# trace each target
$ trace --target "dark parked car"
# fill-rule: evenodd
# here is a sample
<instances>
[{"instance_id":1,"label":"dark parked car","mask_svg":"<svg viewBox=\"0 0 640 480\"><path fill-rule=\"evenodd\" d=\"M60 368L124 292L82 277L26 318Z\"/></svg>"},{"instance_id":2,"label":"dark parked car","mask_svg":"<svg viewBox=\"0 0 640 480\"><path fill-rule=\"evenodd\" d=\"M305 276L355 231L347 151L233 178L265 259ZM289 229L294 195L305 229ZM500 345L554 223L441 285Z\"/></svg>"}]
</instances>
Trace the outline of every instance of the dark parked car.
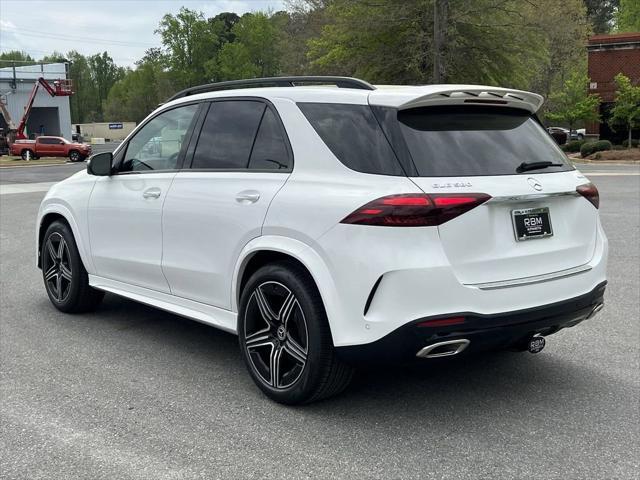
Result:
<instances>
[{"instance_id":1,"label":"dark parked car","mask_svg":"<svg viewBox=\"0 0 640 480\"><path fill-rule=\"evenodd\" d=\"M563 145L567 142L569 134L568 130L561 127L548 127L547 130L549 133L559 145Z\"/></svg>"}]
</instances>

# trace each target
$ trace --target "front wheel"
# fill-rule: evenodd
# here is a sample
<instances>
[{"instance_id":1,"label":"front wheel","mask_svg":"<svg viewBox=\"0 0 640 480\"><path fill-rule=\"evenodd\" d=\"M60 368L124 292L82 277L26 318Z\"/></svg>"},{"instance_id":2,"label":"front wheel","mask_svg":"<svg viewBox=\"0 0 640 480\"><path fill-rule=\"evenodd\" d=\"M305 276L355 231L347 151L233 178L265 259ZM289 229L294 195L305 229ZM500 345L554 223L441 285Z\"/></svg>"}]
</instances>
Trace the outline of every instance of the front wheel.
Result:
<instances>
[{"instance_id":1,"label":"front wheel","mask_svg":"<svg viewBox=\"0 0 640 480\"><path fill-rule=\"evenodd\" d=\"M71 151L69 154L69 158L71 162L77 162L81 160L81 156L79 152L75 151Z\"/></svg>"},{"instance_id":2,"label":"front wheel","mask_svg":"<svg viewBox=\"0 0 640 480\"><path fill-rule=\"evenodd\" d=\"M43 278L46 290L51 302L58 310L69 313L73 313L89 311L97 307L103 299L104 292L96 290L89 286L87 273L82 263L74 237L68 225L61 221L55 221L47 229L44 236L40 254Z\"/></svg>"},{"instance_id":3,"label":"front wheel","mask_svg":"<svg viewBox=\"0 0 640 480\"><path fill-rule=\"evenodd\" d=\"M340 393L349 383L353 373L352 368L340 361L336 356L326 315L322 301L313 280L304 268L294 262L282 262L263 266L251 276L241 295L238 322L239 341L242 354L250 374L257 385L268 397L280 403L291 405L316 401Z\"/></svg>"}]
</instances>

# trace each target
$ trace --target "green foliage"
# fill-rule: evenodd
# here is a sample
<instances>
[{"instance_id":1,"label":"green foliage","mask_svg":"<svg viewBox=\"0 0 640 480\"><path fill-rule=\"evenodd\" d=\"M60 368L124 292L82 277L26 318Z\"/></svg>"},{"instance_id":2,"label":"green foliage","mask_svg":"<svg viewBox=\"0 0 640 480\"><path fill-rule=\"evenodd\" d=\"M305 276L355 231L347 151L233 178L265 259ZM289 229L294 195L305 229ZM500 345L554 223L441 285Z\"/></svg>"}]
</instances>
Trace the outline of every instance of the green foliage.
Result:
<instances>
[{"instance_id":1,"label":"green foliage","mask_svg":"<svg viewBox=\"0 0 640 480\"><path fill-rule=\"evenodd\" d=\"M622 142L622 147L627 148L629 148L630 143L631 145L632 148L636 148L640 147L640 140L632 139L631 143L628 139L627 139Z\"/></svg>"},{"instance_id":2,"label":"green foliage","mask_svg":"<svg viewBox=\"0 0 640 480\"><path fill-rule=\"evenodd\" d=\"M582 145L586 143L586 141L584 140L572 140L574 141L570 141L565 144L560 146L560 147L564 152L571 153L575 153L580 152Z\"/></svg>"},{"instance_id":3,"label":"green foliage","mask_svg":"<svg viewBox=\"0 0 640 480\"><path fill-rule=\"evenodd\" d=\"M581 157L585 158L586 157L596 152L611 150L612 146L611 142L607 140L603 140L601 141L584 143L580 149Z\"/></svg>"},{"instance_id":4,"label":"green foliage","mask_svg":"<svg viewBox=\"0 0 640 480\"><path fill-rule=\"evenodd\" d=\"M22 65L26 65L36 63L35 59L34 59L27 53L22 51L16 50L9 51L0 53L0 67L10 66L15 62L16 66Z\"/></svg>"},{"instance_id":5,"label":"green foliage","mask_svg":"<svg viewBox=\"0 0 640 480\"><path fill-rule=\"evenodd\" d=\"M613 21L616 11L620 4L620 0L585 0L585 4L587 9L589 19L593 26L594 33L599 34L609 33L612 27Z\"/></svg>"},{"instance_id":6,"label":"green foliage","mask_svg":"<svg viewBox=\"0 0 640 480\"><path fill-rule=\"evenodd\" d=\"M234 41L223 46L218 56L217 62L208 62L207 67L211 75L220 80L272 76L276 75L280 72L277 51L278 32L274 21L264 13L244 14L238 22L233 25L231 32L234 37Z\"/></svg>"},{"instance_id":7,"label":"green foliage","mask_svg":"<svg viewBox=\"0 0 640 480\"><path fill-rule=\"evenodd\" d=\"M636 32L640 31L640 0L619 0L620 6L616 17L617 23L617 30L620 32Z\"/></svg>"},{"instance_id":8,"label":"green foliage","mask_svg":"<svg viewBox=\"0 0 640 480\"><path fill-rule=\"evenodd\" d=\"M611 116L609 120L609 125L615 130L619 125L628 130L628 141L631 143L633 129L640 126L640 86L635 86L631 83L630 79L621 73L614 78L617 86L615 104L611 112Z\"/></svg>"},{"instance_id":9,"label":"green foliage","mask_svg":"<svg viewBox=\"0 0 640 480\"><path fill-rule=\"evenodd\" d=\"M546 118L553 121L565 122L569 125L569 129L573 130L575 125L580 122L595 121L599 119L597 109L600 101L598 96L588 93L587 89L589 81L588 77L578 72L574 72L564 83L563 88L550 96L549 101L553 105L553 109L546 114Z\"/></svg>"}]
</instances>

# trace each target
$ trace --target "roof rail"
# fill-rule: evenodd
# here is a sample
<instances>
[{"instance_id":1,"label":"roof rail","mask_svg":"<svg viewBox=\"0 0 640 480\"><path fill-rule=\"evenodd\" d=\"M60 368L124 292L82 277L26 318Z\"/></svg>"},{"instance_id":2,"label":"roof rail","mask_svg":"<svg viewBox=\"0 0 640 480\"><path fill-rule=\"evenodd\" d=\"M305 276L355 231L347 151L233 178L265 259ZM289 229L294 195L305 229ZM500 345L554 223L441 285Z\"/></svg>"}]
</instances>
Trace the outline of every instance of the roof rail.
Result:
<instances>
[{"instance_id":1,"label":"roof rail","mask_svg":"<svg viewBox=\"0 0 640 480\"><path fill-rule=\"evenodd\" d=\"M367 82L356 78L337 76L287 76L283 77L274 77L258 78L220 82L197 86L185 89L177 93L168 99L166 102L196 94L229 89L258 87L262 86L269 87L290 87L299 86L302 84L334 84L338 87L368 90L375 90L375 87Z\"/></svg>"}]
</instances>

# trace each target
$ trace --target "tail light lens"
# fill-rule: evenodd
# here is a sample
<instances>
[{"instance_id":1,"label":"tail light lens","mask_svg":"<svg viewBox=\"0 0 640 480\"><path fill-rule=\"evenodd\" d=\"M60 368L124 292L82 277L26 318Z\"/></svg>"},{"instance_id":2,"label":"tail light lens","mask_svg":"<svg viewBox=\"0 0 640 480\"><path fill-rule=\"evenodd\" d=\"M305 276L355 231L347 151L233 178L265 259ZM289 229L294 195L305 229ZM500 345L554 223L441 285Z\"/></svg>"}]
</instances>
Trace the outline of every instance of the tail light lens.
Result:
<instances>
[{"instance_id":1,"label":"tail light lens","mask_svg":"<svg viewBox=\"0 0 640 480\"><path fill-rule=\"evenodd\" d=\"M490 199L489 195L481 193L470 193L468 194L406 194L386 196L375 200L361 207L343 219L341 223L362 225L411 227L432 226L440 225L480 205Z\"/></svg>"},{"instance_id":2,"label":"tail light lens","mask_svg":"<svg viewBox=\"0 0 640 480\"><path fill-rule=\"evenodd\" d=\"M576 191L585 198L592 204L593 204L596 209L599 209L599 194L598 190L594 184L590 183L581 185L576 188Z\"/></svg>"}]
</instances>

